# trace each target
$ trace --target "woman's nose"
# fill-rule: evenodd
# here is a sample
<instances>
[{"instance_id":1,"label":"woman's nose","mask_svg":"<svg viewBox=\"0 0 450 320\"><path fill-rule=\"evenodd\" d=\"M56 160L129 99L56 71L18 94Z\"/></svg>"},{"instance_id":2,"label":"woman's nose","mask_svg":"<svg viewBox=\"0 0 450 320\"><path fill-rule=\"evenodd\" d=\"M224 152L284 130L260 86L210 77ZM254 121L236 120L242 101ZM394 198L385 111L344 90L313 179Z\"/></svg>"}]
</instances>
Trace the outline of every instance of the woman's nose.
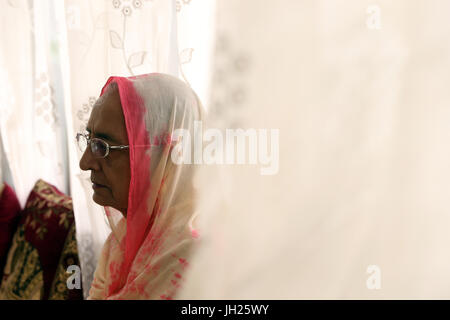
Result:
<instances>
[{"instance_id":1,"label":"woman's nose","mask_svg":"<svg viewBox=\"0 0 450 320\"><path fill-rule=\"evenodd\" d=\"M90 147L88 146L84 152L80 160L79 165L80 169L84 171L89 170L99 170L100 166L97 159L96 159L92 156L92 152L90 151Z\"/></svg>"}]
</instances>

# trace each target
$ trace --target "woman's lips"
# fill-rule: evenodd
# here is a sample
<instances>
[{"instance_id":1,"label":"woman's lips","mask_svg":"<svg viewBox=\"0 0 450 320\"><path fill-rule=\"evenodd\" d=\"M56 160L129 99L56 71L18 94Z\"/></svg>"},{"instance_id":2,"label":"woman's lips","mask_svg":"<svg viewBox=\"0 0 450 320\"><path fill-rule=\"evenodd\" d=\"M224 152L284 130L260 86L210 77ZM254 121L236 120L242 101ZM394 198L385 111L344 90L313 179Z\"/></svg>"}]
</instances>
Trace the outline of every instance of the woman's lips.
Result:
<instances>
[{"instance_id":1,"label":"woman's lips","mask_svg":"<svg viewBox=\"0 0 450 320\"><path fill-rule=\"evenodd\" d=\"M98 184L93 182L92 184L92 188L95 189L102 188L106 188L106 186Z\"/></svg>"}]
</instances>

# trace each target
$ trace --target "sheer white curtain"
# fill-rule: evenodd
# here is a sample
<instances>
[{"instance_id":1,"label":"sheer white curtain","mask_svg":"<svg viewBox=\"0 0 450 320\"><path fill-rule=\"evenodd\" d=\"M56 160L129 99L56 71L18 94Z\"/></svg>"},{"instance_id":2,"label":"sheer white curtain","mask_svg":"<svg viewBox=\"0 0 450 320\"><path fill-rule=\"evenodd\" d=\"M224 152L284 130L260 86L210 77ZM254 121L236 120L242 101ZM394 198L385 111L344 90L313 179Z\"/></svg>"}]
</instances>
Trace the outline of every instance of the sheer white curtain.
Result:
<instances>
[{"instance_id":1,"label":"sheer white curtain","mask_svg":"<svg viewBox=\"0 0 450 320\"><path fill-rule=\"evenodd\" d=\"M111 74L125 76L154 72L168 73L185 79L206 101L208 88L209 62L213 33L214 1L204 0L191 1L159 0L103 0L99 1L81 0L44 0L34 1L8 0L0 3L1 28L0 35L0 120L1 140L3 148L2 175L14 186L23 207L27 196L36 180L41 178L55 185L73 198L77 235L84 289L87 295L96 265L98 255L109 230L105 221L103 209L93 202L89 173L80 171L78 164L81 155L75 144L75 136L87 123L90 113L103 85Z\"/></svg>"},{"instance_id":2,"label":"sheer white curtain","mask_svg":"<svg viewBox=\"0 0 450 320\"><path fill-rule=\"evenodd\" d=\"M10 181L14 186L22 207L37 178L45 177L48 182L54 184L64 192L68 191L67 173L64 153L65 139L64 117L61 113L61 104L60 95L55 92L60 88L57 81L57 71L53 63L57 56L55 44L52 37L52 23L48 1L29 2L25 1L6 1L1 3L0 57L0 126L3 152L4 156L2 167L9 167Z\"/></svg>"},{"instance_id":3,"label":"sheer white curtain","mask_svg":"<svg viewBox=\"0 0 450 320\"><path fill-rule=\"evenodd\" d=\"M192 86L202 101L205 108L209 108L210 90L210 86L212 73L211 70L216 33L216 26L215 22L216 12L216 0L176 0L178 31L178 40L180 71L180 77Z\"/></svg>"},{"instance_id":4,"label":"sheer white curtain","mask_svg":"<svg viewBox=\"0 0 450 320\"><path fill-rule=\"evenodd\" d=\"M191 261L191 271L181 298L207 299L392 298L450 298L450 236L449 230L450 160L449 138L450 100L449 82L450 52L450 26L447 22L450 3L445 1L368 1L352 0L285 1L218 0L219 26L212 87L211 112L226 105L228 112L222 109L229 126L235 124L242 128L280 128L279 174L261 177L257 167L226 167L230 188L222 187L226 193L221 202L206 203L208 218L204 223L204 244L196 260Z\"/></svg>"}]
</instances>

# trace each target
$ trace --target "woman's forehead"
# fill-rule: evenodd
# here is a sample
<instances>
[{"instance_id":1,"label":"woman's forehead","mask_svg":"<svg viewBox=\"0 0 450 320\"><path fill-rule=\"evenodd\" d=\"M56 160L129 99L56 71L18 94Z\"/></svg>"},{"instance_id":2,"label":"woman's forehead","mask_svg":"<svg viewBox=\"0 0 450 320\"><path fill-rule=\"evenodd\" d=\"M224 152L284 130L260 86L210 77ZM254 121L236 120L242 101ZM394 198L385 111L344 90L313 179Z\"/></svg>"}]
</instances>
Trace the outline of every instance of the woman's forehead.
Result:
<instances>
[{"instance_id":1,"label":"woman's forehead","mask_svg":"<svg viewBox=\"0 0 450 320\"><path fill-rule=\"evenodd\" d=\"M93 131L103 131L107 130L111 132L119 132L127 129L125 127L125 122L118 92L107 92L98 99L96 103L95 103L88 122L87 128Z\"/></svg>"}]
</instances>

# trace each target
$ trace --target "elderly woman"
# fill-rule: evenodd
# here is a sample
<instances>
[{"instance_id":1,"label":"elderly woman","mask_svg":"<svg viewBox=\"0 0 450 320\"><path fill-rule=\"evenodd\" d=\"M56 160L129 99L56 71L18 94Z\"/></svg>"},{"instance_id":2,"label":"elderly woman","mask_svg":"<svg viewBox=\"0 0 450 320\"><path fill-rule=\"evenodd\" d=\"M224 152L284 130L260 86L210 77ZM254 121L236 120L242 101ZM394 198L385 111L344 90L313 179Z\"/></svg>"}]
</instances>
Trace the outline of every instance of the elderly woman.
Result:
<instances>
[{"instance_id":1,"label":"elderly woman","mask_svg":"<svg viewBox=\"0 0 450 320\"><path fill-rule=\"evenodd\" d=\"M172 299L184 280L184 274L197 233L193 225L195 214L195 191L192 183L194 171L194 165L174 163L171 153L177 142L173 137L175 129L193 130L194 121L202 119L203 110L197 95L182 81L168 75L154 73L133 77L110 77L102 90L101 94L92 111L85 133L76 135L78 142L85 151L80 161L80 169L90 170L93 190L93 201L104 207L112 231L104 245L94 277L88 299Z\"/></svg>"}]
</instances>

